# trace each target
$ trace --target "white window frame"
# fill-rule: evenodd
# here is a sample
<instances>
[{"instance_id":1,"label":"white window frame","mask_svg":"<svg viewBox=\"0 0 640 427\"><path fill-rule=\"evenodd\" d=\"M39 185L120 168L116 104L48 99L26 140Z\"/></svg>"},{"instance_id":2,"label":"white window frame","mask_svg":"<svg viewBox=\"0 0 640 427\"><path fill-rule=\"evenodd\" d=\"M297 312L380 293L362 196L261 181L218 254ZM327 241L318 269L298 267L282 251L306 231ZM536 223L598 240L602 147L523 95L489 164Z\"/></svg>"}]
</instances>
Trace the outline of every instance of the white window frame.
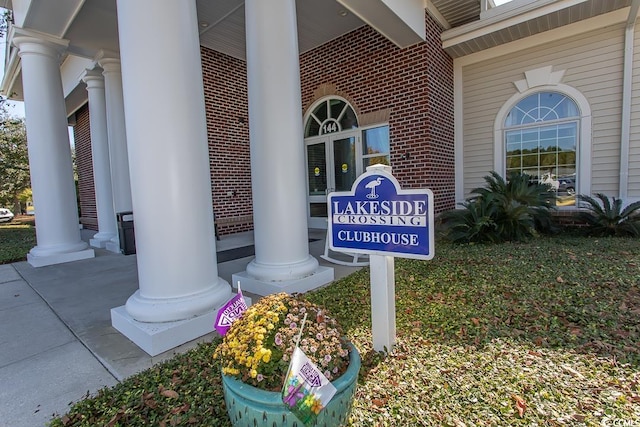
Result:
<instances>
[{"instance_id":1,"label":"white window frame","mask_svg":"<svg viewBox=\"0 0 640 427\"><path fill-rule=\"evenodd\" d=\"M566 96L575 102L579 110L578 143L576 157L576 171L577 183L576 194L591 195L591 150L592 142L591 131L592 127L591 108L583 94L573 87L561 83L536 86L515 94L501 107L496 116L494 123L494 162L493 169L503 177L506 173L506 146L504 138L506 129L504 125L507 115L520 101L529 96L541 92L556 92ZM577 206L566 207L574 210Z\"/></svg>"}]
</instances>

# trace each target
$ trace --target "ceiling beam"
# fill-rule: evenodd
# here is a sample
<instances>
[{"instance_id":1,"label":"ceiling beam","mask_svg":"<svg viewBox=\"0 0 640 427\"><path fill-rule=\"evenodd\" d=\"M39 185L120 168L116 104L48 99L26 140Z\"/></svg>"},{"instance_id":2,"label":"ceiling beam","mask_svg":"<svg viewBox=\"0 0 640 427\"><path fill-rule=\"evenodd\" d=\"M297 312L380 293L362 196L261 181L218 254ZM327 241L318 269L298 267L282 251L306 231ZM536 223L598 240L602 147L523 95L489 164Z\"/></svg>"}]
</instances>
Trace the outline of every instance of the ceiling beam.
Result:
<instances>
[{"instance_id":1,"label":"ceiling beam","mask_svg":"<svg viewBox=\"0 0 640 427\"><path fill-rule=\"evenodd\" d=\"M363 21L401 48L407 47L425 40L426 38L425 9L424 0L338 0L338 2Z\"/></svg>"}]
</instances>

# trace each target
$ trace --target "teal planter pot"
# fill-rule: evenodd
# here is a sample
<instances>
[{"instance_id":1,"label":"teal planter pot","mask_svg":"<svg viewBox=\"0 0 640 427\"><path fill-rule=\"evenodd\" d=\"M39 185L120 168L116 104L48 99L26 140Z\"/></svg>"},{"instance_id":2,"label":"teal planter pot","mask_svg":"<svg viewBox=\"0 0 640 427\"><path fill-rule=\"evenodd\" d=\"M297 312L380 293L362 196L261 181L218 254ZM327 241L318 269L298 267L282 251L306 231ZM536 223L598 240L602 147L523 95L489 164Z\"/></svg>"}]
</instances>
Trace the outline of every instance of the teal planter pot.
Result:
<instances>
[{"instance_id":1,"label":"teal planter pot","mask_svg":"<svg viewBox=\"0 0 640 427\"><path fill-rule=\"evenodd\" d=\"M222 375L223 388L226 406L232 425L236 427L304 427L303 423L290 412L282 401L281 393L262 390L246 384L230 376ZM318 427L334 427L345 426L351 409L361 362L360 356L356 348L351 344L349 367L346 372L332 383L336 388L337 392L329 403L319 414L315 424Z\"/></svg>"}]
</instances>

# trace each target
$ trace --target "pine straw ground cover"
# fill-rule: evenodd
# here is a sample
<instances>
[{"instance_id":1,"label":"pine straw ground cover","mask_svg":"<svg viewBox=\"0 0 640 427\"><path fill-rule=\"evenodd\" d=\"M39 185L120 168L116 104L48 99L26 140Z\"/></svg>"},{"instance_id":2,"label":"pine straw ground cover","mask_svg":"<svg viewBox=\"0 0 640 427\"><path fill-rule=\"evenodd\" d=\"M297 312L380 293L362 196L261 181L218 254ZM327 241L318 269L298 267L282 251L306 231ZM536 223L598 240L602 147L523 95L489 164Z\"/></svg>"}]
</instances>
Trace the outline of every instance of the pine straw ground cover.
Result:
<instances>
[{"instance_id":1,"label":"pine straw ground cover","mask_svg":"<svg viewBox=\"0 0 640 427\"><path fill-rule=\"evenodd\" d=\"M540 239L524 244L454 246L438 242L433 261L396 260L397 343L393 353L385 357L371 349L369 275L367 268L305 297L327 307L339 320L364 357L350 426L640 426L640 245L638 240L617 238L591 239L564 236ZM113 389L106 389L72 407L68 414L53 420L51 425L166 426L178 425L228 426L220 382L219 369L211 359L217 340L124 381Z\"/></svg>"}]
</instances>

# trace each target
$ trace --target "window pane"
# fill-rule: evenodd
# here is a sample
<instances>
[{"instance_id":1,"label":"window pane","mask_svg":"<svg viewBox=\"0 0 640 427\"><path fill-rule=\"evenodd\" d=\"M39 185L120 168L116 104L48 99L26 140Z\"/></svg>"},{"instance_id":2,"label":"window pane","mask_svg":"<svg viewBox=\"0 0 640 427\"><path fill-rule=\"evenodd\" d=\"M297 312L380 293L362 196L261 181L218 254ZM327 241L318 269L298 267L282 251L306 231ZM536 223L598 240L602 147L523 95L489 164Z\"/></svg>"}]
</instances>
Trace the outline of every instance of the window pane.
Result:
<instances>
[{"instance_id":1,"label":"window pane","mask_svg":"<svg viewBox=\"0 0 640 427\"><path fill-rule=\"evenodd\" d=\"M313 116L310 116L306 123L304 136L307 137L317 136L319 135L320 125Z\"/></svg>"},{"instance_id":2,"label":"window pane","mask_svg":"<svg viewBox=\"0 0 640 427\"><path fill-rule=\"evenodd\" d=\"M557 155L554 153L550 154L542 154L540 157L540 165L544 167L555 167L557 164Z\"/></svg>"},{"instance_id":3,"label":"window pane","mask_svg":"<svg viewBox=\"0 0 640 427\"><path fill-rule=\"evenodd\" d=\"M310 203L310 216L313 217L327 217L327 203Z\"/></svg>"},{"instance_id":4,"label":"window pane","mask_svg":"<svg viewBox=\"0 0 640 427\"><path fill-rule=\"evenodd\" d=\"M367 129L362 133L363 149L363 154L364 156L373 154L384 153L386 154L390 152L389 133L389 126L376 127L378 128Z\"/></svg>"},{"instance_id":5,"label":"window pane","mask_svg":"<svg viewBox=\"0 0 640 427\"><path fill-rule=\"evenodd\" d=\"M341 115L347 104L343 101L338 99L331 99L329 102L330 113L330 117L337 120Z\"/></svg>"},{"instance_id":6,"label":"window pane","mask_svg":"<svg viewBox=\"0 0 640 427\"><path fill-rule=\"evenodd\" d=\"M511 127L547 121L556 120L567 118L579 117L579 112L576 103L566 96L555 92L541 92L529 96L517 103L508 114L505 121L505 127Z\"/></svg>"},{"instance_id":7,"label":"window pane","mask_svg":"<svg viewBox=\"0 0 640 427\"><path fill-rule=\"evenodd\" d=\"M327 112L328 114L327 108L327 104L326 102L322 102L321 104L317 106L313 113L317 118L319 122L324 122L328 117Z\"/></svg>"},{"instance_id":8,"label":"window pane","mask_svg":"<svg viewBox=\"0 0 640 427\"><path fill-rule=\"evenodd\" d=\"M351 189L352 185L356 178L355 137L350 137L334 141L333 145L334 155L334 167L335 187L336 191L347 191Z\"/></svg>"},{"instance_id":9,"label":"window pane","mask_svg":"<svg viewBox=\"0 0 640 427\"><path fill-rule=\"evenodd\" d=\"M515 169L520 170L522 165L521 162L521 156L517 155L518 156L507 156L507 161L506 165L508 170L511 170L515 168Z\"/></svg>"},{"instance_id":10,"label":"window pane","mask_svg":"<svg viewBox=\"0 0 640 427\"><path fill-rule=\"evenodd\" d=\"M307 161L309 189L309 195L326 195L327 183L325 145L323 142L320 144L307 145Z\"/></svg>"},{"instance_id":11,"label":"window pane","mask_svg":"<svg viewBox=\"0 0 640 427\"><path fill-rule=\"evenodd\" d=\"M342 130L357 129L358 125L357 119L355 113L351 107L347 107L340 121L340 123Z\"/></svg>"}]
</instances>

